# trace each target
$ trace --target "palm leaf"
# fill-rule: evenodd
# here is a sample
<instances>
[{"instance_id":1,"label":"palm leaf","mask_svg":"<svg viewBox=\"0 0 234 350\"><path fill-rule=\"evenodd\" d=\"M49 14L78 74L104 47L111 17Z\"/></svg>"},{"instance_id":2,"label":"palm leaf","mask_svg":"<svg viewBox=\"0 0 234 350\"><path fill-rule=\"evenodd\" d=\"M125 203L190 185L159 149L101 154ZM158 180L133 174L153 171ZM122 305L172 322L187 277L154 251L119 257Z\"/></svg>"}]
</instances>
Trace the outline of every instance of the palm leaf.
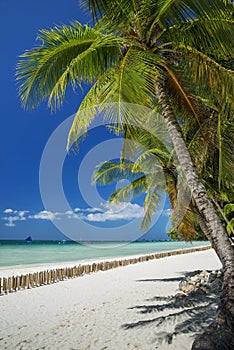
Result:
<instances>
[{"instance_id":1,"label":"palm leaf","mask_svg":"<svg viewBox=\"0 0 234 350\"><path fill-rule=\"evenodd\" d=\"M147 107L152 106L152 100L149 95L154 93L154 86L153 79L155 75L155 64L157 61L157 57L153 55L147 58L144 51L137 48L130 47L120 63L118 68L109 69L106 73L102 75L94 86L85 98L75 116L69 135L68 144L76 140L81 132L84 133L97 112L102 113L103 117L110 123L116 124L120 129L126 124L136 123L136 114L134 110L133 104ZM87 114L83 109L91 106ZM137 113L142 116L141 109ZM137 120L142 123L140 116ZM142 88L138 89L140 85ZM93 107L95 103L95 110Z\"/></svg>"},{"instance_id":2,"label":"palm leaf","mask_svg":"<svg viewBox=\"0 0 234 350\"><path fill-rule=\"evenodd\" d=\"M177 99L179 95L182 101L181 105L186 105L187 108L190 112L195 117L199 127L201 127L200 121L196 111L195 110L194 106L191 101L190 98L186 92L184 88L174 72L167 66L169 65L165 65L164 67L168 74L168 78L170 87L172 87L171 92L175 91L173 96L173 94L171 95L175 98L175 94Z\"/></svg>"},{"instance_id":3,"label":"palm leaf","mask_svg":"<svg viewBox=\"0 0 234 350\"><path fill-rule=\"evenodd\" d=\"M98 165L95 171L93 179L93 183L95 184L102 185L111 184L115 181L117 181L126 178L130 178L130 176L133 180L135 176L136 177L132 171L133 165L132 163L119 163L107 161Z\"/></svg>"},{"instance_id":4,"label":"palm leaf","mask_svg":"<svg viewBox=\"0 0 234 350\"><path fill-rule=\"evenodd\" d=\"M224 207L224 213L226 216L233 212L234 212L234 204L232 203L228 203L230 204L226 204Z\"/></svg>"},{"instance_id":5,"label":"palm leaf","mask_svg":"<svg viewBox=\"0 0 234 350\"><path fill-rule=\"evenodd\" d=\"M204 0L197 1L189 0L160 0L153 3L152 11L154 14L150 30L150 36L156 23L159 23L163 28L167 28L170 26L181 24L182 22L186 22L195 18L215 18L223 16L231 18L233 9L231 5L226 4L226 2L222 0L212 0L208 1Z\"/></svg>"},{"instance_id":6,"label":"palm leaf","mask_svg":"<svg viewBox=\"0 0 234 350\"><path fill-rule=\"evenodd\" d=\"M180 44L188 47L192 47L197 50L204 53L213 58L219 59L227 59L228 57L233 58L234 50L234 41L233 34L234 20L230 14L226 18L221 11L219 18L213 18L196 18L174 26L170 27L168 31L165 32L165 35L168 41L173 42L173 45ZM206 40L201 40L202 36L206 38Z\"/></svg>"},{"instance_id":7,"label":"palm leaf","mask_svg":"<svg viewBox=\"0 0 234 350\"><path fill-rule=\"evenodd\" d=\"M119 189L112 193L108 200L112 203L130 202L143 193L147 190L147 184L149 180L150 175L142 175L128 184Z\"/></svg>"},{"instance_id":8,"label":"palm leaf","mask_svg":"<svg viewBox=\"0 0 234 350\"><path fill-rule=\"evenodd\" d=\"M109 76L113 74L115 68L110 68L96 81L90 89L85 96L78 109L76 113L70 130L68 135L67 148L68 149L75 143L78 147L78 138L85 138L89 126L93 120L99 113L98 104L99 106L99 98L100 92L109 80Z\"/></svg>"},{"instance_id":9,"label":"palm leaf","mask_svg":"<svg viewBox=\"0 0 234 350\"><path fill-rule=\"evenodd\" d=\"M217 102L219 107L224 116L233 118L233 100L232 96L234 95L234 73L230 70L223 67L218 63L204 54L190 47L191 48L180 46L176 49L188 60L183 60L184 64L184 68L188 76L196 87L196 92L201 96L210 98L213 97Z\"/></svg>"},{"instance_id":10,"label":"palm leaf","mask_svg":"<svg viewBox=\"0 0 234 350\"><path fill-rule=\"evenodd\" d=\"M147 18L146 13L149 14L149 9L150 1L148 0L141 1L137 0L118 0L120 1L114 0L109 1L97 0L82 0L81 3L83 7L91 11L94 20L98 20L104 17L111 22L112 28L117 26L121 26L125 25L125 31L129 24L131 27L131 22L133 22L140 27L142 27L145 18ZM135 25L132 29L136 29Z\"/></svg>"},{"instance_id":11,"label":"palm leaf","mask_svg":"<svg viewBox=\"0 0 234 350\"><path fill-rule=\"evenodd\" d=\"M227 226L227 231L229 235L233 234L234 232L234 218L232 218L229 222Z\"/></svg>"},{"instance_id":12,"label":"palm leaf","mask_svg":"<svg viewBox=\"0 0 234 350\"><path fill-rule=\"evenodd\" d=\"M144 203L144 215L143 219L141 223L141 230L145 231L149 229L150 225L151 224L153 215L156 213L159 203L161 196L160 198L160 193L157 188L158 187L152 187L150 186L145 198Z\"/></svg>"},{"instance_id":13,"label":"palm leaf","mask_svg":"<svg viewBox=\"0 0 234 350\"><path fill-rule=\"evenodd\" d=\"M51 105L61 104L67 87L70 82L74 88L82 82L91 83L97 78L105 72L107 68L116 63L120 54L120 43L118 39L112 35L104 35L97 31L87 26L83 26L79 22L75 22L70 26L64 26L56 27L50 30L41 30L38 38L41 42L40 46L26 52L22 55L17 67L17 79L20 84L19 92L23 105L32 108L48 97Z\"/></svg>"}]
</instances>

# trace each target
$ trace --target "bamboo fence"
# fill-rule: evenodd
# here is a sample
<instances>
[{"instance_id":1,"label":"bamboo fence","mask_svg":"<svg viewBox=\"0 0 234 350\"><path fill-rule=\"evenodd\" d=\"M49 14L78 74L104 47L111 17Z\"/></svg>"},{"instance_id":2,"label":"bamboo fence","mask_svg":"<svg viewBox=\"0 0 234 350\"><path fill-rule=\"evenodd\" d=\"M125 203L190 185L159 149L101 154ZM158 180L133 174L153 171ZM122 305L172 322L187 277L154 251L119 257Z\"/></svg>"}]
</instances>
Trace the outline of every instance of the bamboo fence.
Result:
<instances>
[{"instance_id":1,"label":"bamboo fence","mask_svg":"<svg viewBox=\"0 0 234 350\"><path fill-rule=\"evenodd\" d=\"M204 247L199 247L180 250L169 251L165 252L155 253L149 255L145 255L138 257L128 258L117 260L111 261L95 262L91 264L80 265L72 267L59 268L51 270L47 270L28 274L24 275L7 277L0 278L0 295L4 295L21 290L29 289L40 286L47 285L73 278L99 271L104 271L122 266L124 266L137 263L176 255L208 250L212 246L202 246Z\"/></svg>"}]
</instances>

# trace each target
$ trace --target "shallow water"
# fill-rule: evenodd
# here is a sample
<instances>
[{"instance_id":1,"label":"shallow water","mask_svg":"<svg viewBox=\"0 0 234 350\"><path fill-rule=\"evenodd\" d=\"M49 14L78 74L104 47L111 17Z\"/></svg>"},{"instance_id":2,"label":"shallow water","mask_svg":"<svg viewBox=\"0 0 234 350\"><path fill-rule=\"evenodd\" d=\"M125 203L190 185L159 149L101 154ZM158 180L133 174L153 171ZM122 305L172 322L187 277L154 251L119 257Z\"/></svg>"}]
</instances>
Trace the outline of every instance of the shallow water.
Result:
<instances>
[{"instance_id":1,"label":"shallow water","mask_svg":"<svg viewBox=\"0 0 234 350\"><path fill-rule=\"evenodd\" d=\"M7 266L28 265L74 261L81 261L100 258L127 256L143 254L188 248L208 245L210 242L198 241L189 243L183 242L112 242L92 242L84 243L51 241L33 241L31 244L23 241L0 241L0 266L3 267Z\"/></svg>"}]
</instances>

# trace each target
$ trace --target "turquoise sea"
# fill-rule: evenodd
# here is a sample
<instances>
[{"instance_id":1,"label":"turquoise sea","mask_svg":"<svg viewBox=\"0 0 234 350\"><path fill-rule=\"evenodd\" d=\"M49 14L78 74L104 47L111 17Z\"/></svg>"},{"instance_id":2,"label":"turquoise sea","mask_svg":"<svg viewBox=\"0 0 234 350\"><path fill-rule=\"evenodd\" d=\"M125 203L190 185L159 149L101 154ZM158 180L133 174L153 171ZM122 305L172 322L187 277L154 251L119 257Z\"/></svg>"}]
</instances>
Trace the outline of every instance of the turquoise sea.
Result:
<instances>
[{"instance_id":1,"label":"turquoise sea","mask_svg":"<svg viewBox=\"0 0 234 350\"><path fill-rule=\"evenodd\" d=\"M34 241L30 243L22 241L0 241L0 267L23 265L34 265L38 264L77 261L93 260L96 258L108 258L152 253L200 246L209 245L209 242L205 241L187 242L175 242L173 241L165 242L95 242L79 243L67 241L66 242L52 241Z\"/></svg>"}]
</instances>

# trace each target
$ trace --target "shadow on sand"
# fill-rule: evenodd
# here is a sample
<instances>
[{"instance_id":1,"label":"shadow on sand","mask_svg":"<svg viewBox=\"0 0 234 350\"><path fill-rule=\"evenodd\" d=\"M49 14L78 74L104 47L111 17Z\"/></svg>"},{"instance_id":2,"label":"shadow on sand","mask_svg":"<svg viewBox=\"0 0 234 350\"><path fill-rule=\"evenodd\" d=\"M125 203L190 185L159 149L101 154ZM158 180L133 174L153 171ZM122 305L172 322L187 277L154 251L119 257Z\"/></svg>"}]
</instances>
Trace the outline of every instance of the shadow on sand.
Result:
<instances>
[{"instance_id":1,"label":"shadow on sand","mask_svg":"<svg viewBox=\"0 0 234 350\"><path fill-rule=\"evenodd\" d=\"M161 344L168 345L173 344L173 340L178 336L182 334L186 334L194 338L197 334L201 333L204 328L210 324L216 313L217 305L219 301L219 297L214 294L208 294L206 290L199 289L194 291L187 295L185 294L179 293L173 296L164 297L158 296L145 300L144 304L134 306L128 309L135 310L139 315L139 320L136 322L123 324L122 328L126 330L148 326L150 325L154 327L155 341L156 350ZM170 282L181 281L183 277L177 278L153 279L140 280L136 281L137 283L154 282ZM145 319L148 314L152 318Z\"/></svg>"}]
</instances>

